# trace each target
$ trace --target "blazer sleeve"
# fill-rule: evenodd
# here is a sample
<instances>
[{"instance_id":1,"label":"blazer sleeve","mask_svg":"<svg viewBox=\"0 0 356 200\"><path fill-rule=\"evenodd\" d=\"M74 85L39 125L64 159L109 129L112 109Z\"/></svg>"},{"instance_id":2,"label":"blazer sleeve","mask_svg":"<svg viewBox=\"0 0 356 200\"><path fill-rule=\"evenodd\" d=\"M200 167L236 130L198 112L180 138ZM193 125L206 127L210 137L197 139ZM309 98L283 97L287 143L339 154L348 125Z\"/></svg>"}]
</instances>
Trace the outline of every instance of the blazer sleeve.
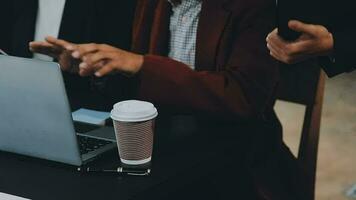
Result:
<instances>
[{"instance_id":1,"label":"blazer sleeve","mask_svg":"<svg viewBox=\"0 0 356 200\"><path fill-rule=\"evenodd\" d=\"M356 69L356 60L354 57L356 54L356 29L351 29L334 33L334 53L332 57L321 57L320 62L324 70L327 74L330 77L346 72L350 72Z\"/></svg>"},{"instance_id":2,"label":"blazer sleeve","mask_svg":"<svg viewBox=\"0 0 356 200\"><path fill-rule=\"evenodd\" d=\"M356 68L356 61L355 57L356 53L356 25L354 25L356 18L356 13L352 10L353 6L341 5L334 11L336 14L336 19L332 27L331 26L334 40L334 52L331 58L325 57L320 58L321 64L324 70L328 75L330 77L346 72L350 72ZM341 15L340 13L346 13L345 15ZM341 17L343 16L349 16L347 17Z\"/></svg>"},{"instance_id":3,"label":"blazer sleeve","mask_svg":"<svg viewBox=\"0 0 356 200\"><path fill-rule=\"evenodd\" d=\"M194 71L184 64L173 60L169 58L152 55L146 55L144 61L143 67L139 76L140 81L137 98L150 101L183 110L191 110L194 114L199 113L212 113L216 116L220 116L239 117L244 119L261 117L266 110L272 109L272 104L278 79L278 66L270 56L266 47L265 37L273 28L275 16L274 15L274 4L257 5L248 7L245 12L241 12L233 17L232 27L227 28L234 29L231 40L231 49L228 54L228 61L225 66L217 66L222 70L212 71Z\"/></svg>"}]
</instances>

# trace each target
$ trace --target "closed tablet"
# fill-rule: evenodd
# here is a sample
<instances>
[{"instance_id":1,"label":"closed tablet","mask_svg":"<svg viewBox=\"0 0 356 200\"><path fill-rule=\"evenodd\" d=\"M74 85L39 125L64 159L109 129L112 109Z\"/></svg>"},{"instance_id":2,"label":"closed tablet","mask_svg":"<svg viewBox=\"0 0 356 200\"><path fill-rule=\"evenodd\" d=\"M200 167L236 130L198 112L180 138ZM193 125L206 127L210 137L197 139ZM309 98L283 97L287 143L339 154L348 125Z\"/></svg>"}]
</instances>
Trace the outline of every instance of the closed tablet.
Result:
<instances>
[{"instance_id":1,"label":"closed tablet","mask_svg":"<svg viewBox=\"0 0 356 200\"><path fill-rule=\"evenodd\" d=\"M292 41L297 39L301 34L290 29L289 30L288 23L291 20L297 20L301 21L305 23L316 24L323 24L323 18L321 8L322 10L322 1L316 0L277 0L277 22L278 34L286 40Z\"/></svg>"}]
</instances>

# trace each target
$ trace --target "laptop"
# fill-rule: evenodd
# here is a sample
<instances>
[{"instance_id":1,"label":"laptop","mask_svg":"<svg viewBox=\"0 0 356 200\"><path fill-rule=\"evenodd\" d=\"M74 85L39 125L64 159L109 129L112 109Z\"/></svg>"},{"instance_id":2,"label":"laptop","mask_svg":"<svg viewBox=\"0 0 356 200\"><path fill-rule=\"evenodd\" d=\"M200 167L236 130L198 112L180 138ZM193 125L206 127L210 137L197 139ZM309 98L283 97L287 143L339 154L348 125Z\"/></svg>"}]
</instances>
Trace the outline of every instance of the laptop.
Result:
<instances>
[{"instance_id":1,"label":"laptop","mask_svg":"<svg viewBox=\"0 0 356 200\"><path fill-rule=\"evenodd\" d=\"M76 166L81 166L93 160L105 152L110 150L116 147L115 138L102 136L98 130L96 134L89 135L76 133L64 84L60 68L57 63L0 55L0 151L4 151L58 162Z\"/></svg>"}]
</instances>

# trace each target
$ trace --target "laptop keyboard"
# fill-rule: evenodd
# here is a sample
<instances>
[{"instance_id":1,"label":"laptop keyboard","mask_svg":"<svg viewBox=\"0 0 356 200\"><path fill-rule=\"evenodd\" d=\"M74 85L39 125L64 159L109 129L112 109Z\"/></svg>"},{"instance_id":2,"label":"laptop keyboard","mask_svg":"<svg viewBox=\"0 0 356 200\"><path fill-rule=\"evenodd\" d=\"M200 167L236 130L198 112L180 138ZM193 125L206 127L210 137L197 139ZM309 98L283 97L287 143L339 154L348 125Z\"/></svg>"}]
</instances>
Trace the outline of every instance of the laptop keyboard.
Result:
<instances>
[{"instance_id":1,"label":"laptop keyboard","mask_svg":"<svg viewBox=\"0 0 356 200\"><path fill-rule=\"evenodd\" d=\"M101 140L89 137L78 135L78 139L80 148L80 151L81 155L86 154L90 152L94 151L105 146L113 143L114 142L103 140Z\"/></svg>"}]
</instances>

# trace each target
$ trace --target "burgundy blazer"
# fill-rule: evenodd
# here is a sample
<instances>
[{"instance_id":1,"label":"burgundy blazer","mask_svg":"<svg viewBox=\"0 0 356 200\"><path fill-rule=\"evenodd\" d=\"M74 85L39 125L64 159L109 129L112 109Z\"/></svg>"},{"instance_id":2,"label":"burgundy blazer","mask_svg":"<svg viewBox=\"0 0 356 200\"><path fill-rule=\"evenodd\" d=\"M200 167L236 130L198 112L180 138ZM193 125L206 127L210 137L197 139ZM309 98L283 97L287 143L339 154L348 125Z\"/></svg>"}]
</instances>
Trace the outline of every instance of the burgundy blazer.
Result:
<instances>
[{"instance_id":1,"label":"burgundy blazer","mask_svg":"<svg viewBox=\"0 0 356 200\"><path fill-rule=\"evenodd\" d=\"M169 28L169 23L171 12L171 5L165 0L139 0L133 27L133 51L145 55L143 67L139 75L138 98L153 102L158 105L164 105L170 108L176 108L177 112L189 112L193 115L199 114L207 114L220 117L227 116L231 119L244 120L262 119L272 126L280 126L277 118L274 113L273 108L276 98L276 93L279 77L278 65L271 57L266 47L265 39L268 34L275 26L275 0L203 0L203 4L197 34L195 72L186 65L168 58ZM285 178L278 178L282 171L291 176L292 172L288 169L295 168L295 159L282 143L281 129L276 128L274 132L262 131L265 137L273 140L282 148L271 154L271 161L267 158L258 165L253 170L260 193L267 199L273 197L273 199L285 199L279 192L289 193L286 187L290 186L283 181L277 182ZM257 137L256 141L264 143L264 139ZM278 163L289 163L282 167ZM254 144L258 146L264 145Z\"/></svg>"},{"instance_id":2,"label":"burgundy blazer","mask_svg":"<svg viewBox=\"0 0 356 200\"><path fill-rule=\"evenodd\" d=\"M273 29L275 17L274 12L274 0L204 0L198 29L195 72L186 65L165 57L168 53L169 29L169 21L171 12L170 5L167 0L140 0L134 21L133 42L133 51L146 55L140 77L141 84L139 91L139 97L156 103L166 105L184 110L191 110L195 113L213 113L217 115L241 118L264 118L271 115L276 97L275 92L279 76L277 65L270 56L266 46L265 37Z\"/></svg>"}]
</instances>

